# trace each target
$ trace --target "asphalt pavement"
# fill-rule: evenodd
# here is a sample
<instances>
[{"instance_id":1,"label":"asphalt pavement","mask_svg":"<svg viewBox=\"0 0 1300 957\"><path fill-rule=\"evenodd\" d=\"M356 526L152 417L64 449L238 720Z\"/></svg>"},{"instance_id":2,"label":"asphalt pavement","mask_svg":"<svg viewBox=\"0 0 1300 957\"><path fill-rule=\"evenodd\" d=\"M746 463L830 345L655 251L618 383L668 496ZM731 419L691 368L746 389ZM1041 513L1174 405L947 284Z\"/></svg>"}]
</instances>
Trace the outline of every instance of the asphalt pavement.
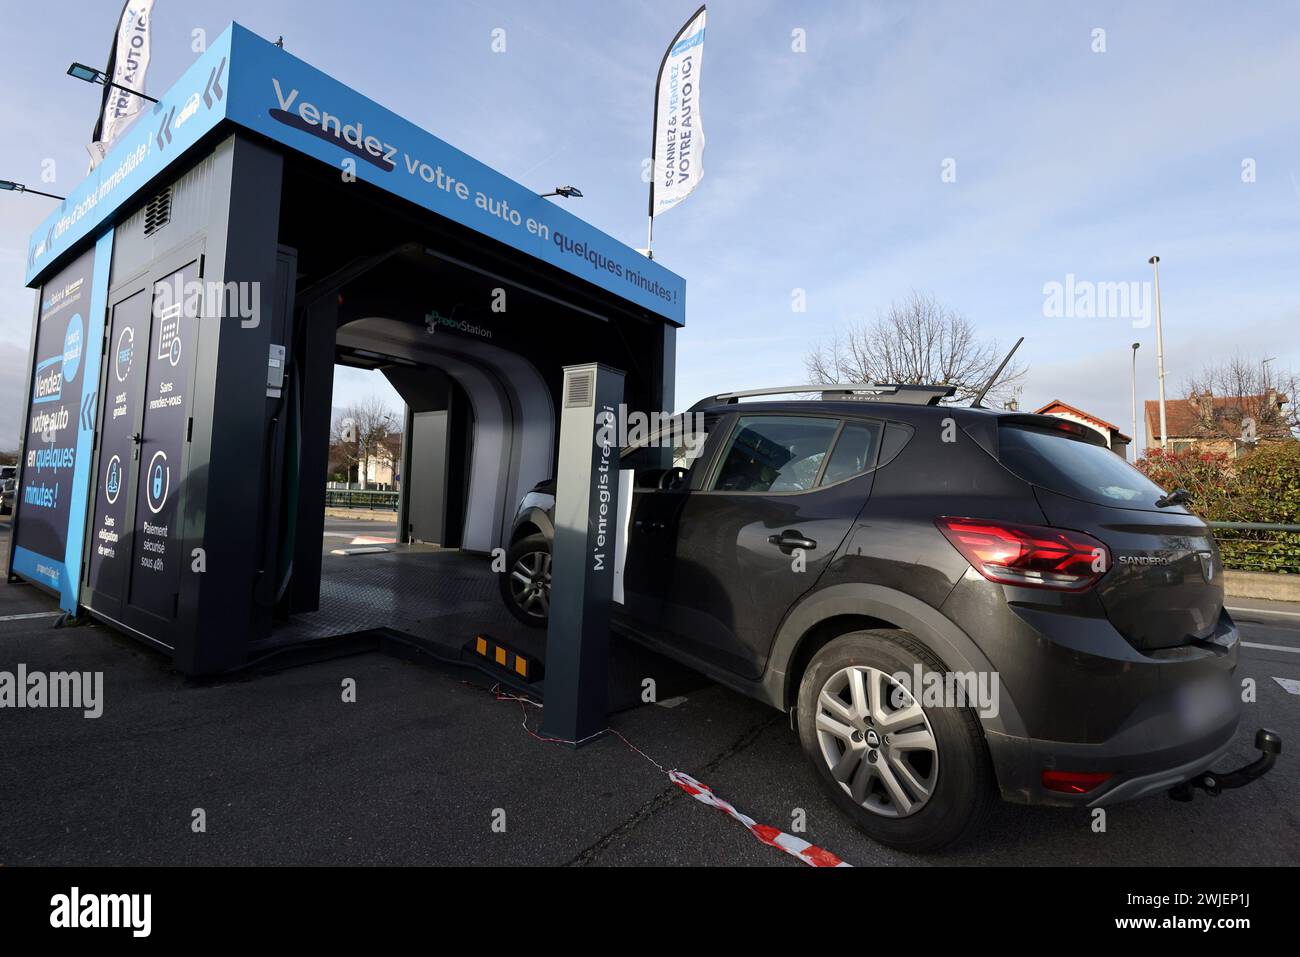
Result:
<instances>
[{"instance_id":1,"label":"asphalt pavement","mask_svg":"<svg viewBox=\"0 0 1300 957\"><path fill-rule=\"evenodd\" d=\"M327 553L339 549L361 546L386 545L396 543L396 513L381 512L372 516L360 517L327 517L322 542L323 552Z\"/></svg>"},{"instance_id":2,"label":"asphalt pavement","mask_svg":"<svg viewBox=\"0 0 1300 957\"><path fill-rule=\"evenodd\" d=\"M494 696L478 672L365 654L260 676L197 682L175 673L164 656L97 624L56 628L55 601L31 586L0 584L0 669L102 671L105 683L103 716L91 720L67 709L0 710L0 864L526 864L803 866L753 838L739 823L689 797L667 779L666 768L684 769L758 821L790 832L802 817L805 838L860 866L876 864L1293 865L1300 861L1300 817L1295 796L1300 781L1300 606L1230 600L1243 634L1240 673L1257 681L1258 694L1235 741L1234 763L1251 760L1254 728L1266 725L1282 734L1287 748L1274 771L1248 788L1182 805L1161 795L1108 809L1106 832L1096 833L1088 812L1000 805L983 831L958 849L924 858L898 854L866 840L823 796L783 716L712 683L680 699L618 713L608 736L577 750L537 740L538 709ZM345 678L355 681L356 702L343 701ZM7 525L0 525L0 554L7 554Z\"/></svg>"}]
</instances>

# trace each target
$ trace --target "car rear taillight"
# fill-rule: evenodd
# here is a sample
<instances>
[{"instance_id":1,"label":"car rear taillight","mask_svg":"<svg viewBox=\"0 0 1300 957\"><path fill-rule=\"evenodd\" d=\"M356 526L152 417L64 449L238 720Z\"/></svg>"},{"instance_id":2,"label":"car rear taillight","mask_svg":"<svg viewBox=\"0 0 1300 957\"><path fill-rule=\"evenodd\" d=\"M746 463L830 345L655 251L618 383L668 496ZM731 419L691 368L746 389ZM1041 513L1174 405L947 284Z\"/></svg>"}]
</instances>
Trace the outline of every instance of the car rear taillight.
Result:
<instances>
[{"instance_id":1,"label":"car rear taillight","mask_svg":"<svg viewBox=\"0 0 1300 957\"><path fill-rule=\"evenodd\" d=\"M1081 532L1038 526L968 518L940 517L935 524L950 542L984 578L994 582L1013 585L1076 591L1090 587L1102 577L1110 566L1110 552L1103 543Z\"/></svg>"},{"instance_id":2,"label":"car rear taillight","mask_svg":"<svg viewBox=\"0 0 1300 957\"><path fill-rule=\"evenodd\" d=\"M1074 794L1087 793L1109 780L1114 775L1109 772L1073 772L1054 770L1043 770L1041 778L1043 787L1047 790L1063 793Z\"/></svg>"}]
</instances>

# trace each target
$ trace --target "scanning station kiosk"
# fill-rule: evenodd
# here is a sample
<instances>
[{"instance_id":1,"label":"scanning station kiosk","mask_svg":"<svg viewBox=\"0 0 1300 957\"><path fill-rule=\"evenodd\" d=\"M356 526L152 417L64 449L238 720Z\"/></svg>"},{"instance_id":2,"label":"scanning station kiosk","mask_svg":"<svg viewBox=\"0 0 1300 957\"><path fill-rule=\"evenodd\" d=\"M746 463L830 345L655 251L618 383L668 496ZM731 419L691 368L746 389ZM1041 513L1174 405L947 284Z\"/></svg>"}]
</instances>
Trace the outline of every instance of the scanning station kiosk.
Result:
<instances>
[{"instance_id":1,"label":"scanning station kiosk","mask_svg":"<svg viewBox=\"0 0 1300 957\"><path fill-rule=\"evenodd\" d=\"M449 628L458 643L475 630L474 615L502 612L495 588L456 565L508 546L515 506L541 479L557 478L552 613L546 649L547 721L552 732L575 737L602 720L611 565L592 571L590 536L622 531L601 516L604 490L597 436L608 411L672 408L675 330L684 323L684 280L649 259L235 23L231 25L37 230L29 248L26 283L39 291L31 348L32 364L9 573L52 591L69 615L87 614L169 652L179 671L198 676L236 669L288 642L391 626L427 597L478 601ZM381 370L406 403L398 538L458 549L430 563L428 550L322 561L324 500L335 363Z\"/></svg>"}]
</instances>

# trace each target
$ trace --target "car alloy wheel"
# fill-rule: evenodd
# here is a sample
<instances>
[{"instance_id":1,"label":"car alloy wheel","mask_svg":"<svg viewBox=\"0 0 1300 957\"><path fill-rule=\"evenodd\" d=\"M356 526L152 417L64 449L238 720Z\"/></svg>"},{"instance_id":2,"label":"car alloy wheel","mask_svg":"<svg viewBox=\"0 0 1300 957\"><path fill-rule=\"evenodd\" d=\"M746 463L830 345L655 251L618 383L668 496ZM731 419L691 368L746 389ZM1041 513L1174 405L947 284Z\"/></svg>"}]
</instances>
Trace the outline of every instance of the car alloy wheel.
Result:
<instances>
[{"instance_id":1,"label":"car alloy wheel","mask_svg":"<svg viewBox=\"0 0 1300 957\"><path fill-rule=\"evenodd\" d=\"M938 781L939 759L937 741L924 710L901 683L888 674L875 668L853 665L833 673L817 695L816 730L818 745L835 781L861 808L883 817L898 818L914 815L929 802Z\"/></svg>"},{"instance_id":2,"label":"car alloy wheel","mask_svg":"<svg viewBox=\"0 0 1300 957\"><path fill-rule=\"evenodd\" d=\"M549 552L539 550L524 553L517 558L510 572L510 586L512 599L518 608L531 617L545 619L549 612L549 594L551 583L551 556Z\"/></svg>"}]
</instances>

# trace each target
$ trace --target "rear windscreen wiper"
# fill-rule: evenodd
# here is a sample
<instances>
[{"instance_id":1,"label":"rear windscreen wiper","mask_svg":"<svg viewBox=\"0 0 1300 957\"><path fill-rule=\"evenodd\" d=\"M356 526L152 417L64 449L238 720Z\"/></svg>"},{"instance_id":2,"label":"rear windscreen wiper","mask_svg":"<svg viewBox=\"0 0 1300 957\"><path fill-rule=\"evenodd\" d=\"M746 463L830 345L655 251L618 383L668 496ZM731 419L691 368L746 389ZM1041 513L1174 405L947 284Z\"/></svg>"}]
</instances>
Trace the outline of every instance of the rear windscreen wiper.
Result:
<instances>
[{"instance_id":1,"label":"rear windscreen wiper","mask_svg":"<svg viewBox=\"0 0 1300 957\"><path fill-rule=\"evenodd\" d=\"M1184 488L1179 487L1167 494L1162 496L1155 501L1155 507L1162 508L1183 504L1191 500L1192 496L1190 492Z\"/></svg>"}]
</instances>

